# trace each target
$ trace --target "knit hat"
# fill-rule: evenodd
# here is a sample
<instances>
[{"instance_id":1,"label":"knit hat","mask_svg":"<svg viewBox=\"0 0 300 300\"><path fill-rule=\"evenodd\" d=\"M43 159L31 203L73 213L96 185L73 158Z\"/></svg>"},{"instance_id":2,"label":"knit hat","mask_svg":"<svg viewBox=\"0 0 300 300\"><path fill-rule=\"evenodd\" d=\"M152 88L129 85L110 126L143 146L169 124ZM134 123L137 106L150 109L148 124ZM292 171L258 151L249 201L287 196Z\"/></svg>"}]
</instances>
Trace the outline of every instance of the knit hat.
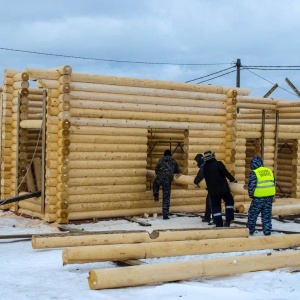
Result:
<instances>
[{"instance_id":1,"label":"knit hat","mask_svg":"<svg viewBox=\"0 0 300 300\"><path fill-rule=\"evenodd\" d=\"M215 154L214 153L210 151L206 151L204 154L204 161L206 162L207 161L215 158Z\"/></svg>"},{"instance_id":2,"label":"knit hat","mask_svg":"<svg viewBox=\"0 0 300 300\"><path fill-rule=\"evenodd\" d=\"M250 167L253 171L254 170L260 167L264 166L263 162L260 156L254 156L251 161L250 163Z\"/></svg>"},{"instance_id":3,"label":"knit hat","mask_svg":"<svg viewBox=\"0 0 300 300\"><path fill-rule=\"evenodd\" d=\"M204 162L203 155L201 154L197 154L194 159L197 163L201 163L200 164Z\"/></svg>"},{"instance_id":4,"label":"knit hat","mask_svg":"<svg viewBox=\"0 0 300 300\"><path fill-rule=\"evenodd\" d=\"M164 152L164 156L171 156L172 155L170 150L165 150Z\"/></svg>"}]
</instances>

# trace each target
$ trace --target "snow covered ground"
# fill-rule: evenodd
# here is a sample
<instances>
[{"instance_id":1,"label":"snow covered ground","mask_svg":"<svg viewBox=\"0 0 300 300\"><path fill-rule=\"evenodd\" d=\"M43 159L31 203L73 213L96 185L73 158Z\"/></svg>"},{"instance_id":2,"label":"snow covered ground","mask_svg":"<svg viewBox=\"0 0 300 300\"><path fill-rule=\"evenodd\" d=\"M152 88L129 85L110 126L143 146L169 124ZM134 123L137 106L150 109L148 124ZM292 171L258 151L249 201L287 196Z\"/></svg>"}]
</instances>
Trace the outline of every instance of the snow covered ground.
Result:
<instances>
[{"instance_id":1,"label":"snow covered ground","mask_svg":"<svg viewBox=\"0 0 300 300\"><path fill-rule=\"evenodd\" d=\"M31 248L31 239L18 238L14 239L0 239L0 278L0 299L10 300L35 299L43 300L50 299L88 299L127 300L179 299L190 300L194 299L227 300L237 299L250 300L287 300L300 299L300 272L290 272L287 268L273 271L264 271L218 277L205 278L169 283L155 284L137 287L100 290L90 290L88 283L88 272L93 269L108 268L113 268L117 267L115 263L109 262L66 265L62 265L62 249L50 249L36 250ZM164 221L161 217L144 219L153 225L148 227L143 227L136 223L129 222L123 219L76 225L67 224L68 228L90 231L129 230L146 230L150 232L157 229L194 228L206 228L211 226L201 222L198 217L184 217L172 216L170 220ZM56 225L44 223L42 220L24 218L9 212L0 211L0 235L53 233L60 232ZM163 262L200 259L232 255L236 255L240 253L215 254L149 259L148 262ZM293 222L282 223L277 221L273 221L273 229L279 229L300 232L300 225ZM250 251L248 254L267 253L273 250Z\"/></svg>"}]
</instances>

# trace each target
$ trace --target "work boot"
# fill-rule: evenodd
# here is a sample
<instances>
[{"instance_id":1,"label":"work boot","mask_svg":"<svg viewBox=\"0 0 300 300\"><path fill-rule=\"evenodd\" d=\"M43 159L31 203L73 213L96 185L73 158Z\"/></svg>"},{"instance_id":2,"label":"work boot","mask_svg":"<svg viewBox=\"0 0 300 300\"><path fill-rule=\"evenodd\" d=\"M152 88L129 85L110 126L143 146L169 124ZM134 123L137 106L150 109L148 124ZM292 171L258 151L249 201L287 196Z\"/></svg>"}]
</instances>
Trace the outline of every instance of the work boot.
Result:
<instances>
[{"instance_id":1,"label":"work boot","mask_svg":"<svg viewBox=\"0 0 300 300\"><path fill-rule=\"evenodd\" d=\"M223 225L225 227L230 227L230 225L231 221L228 221L226 220Z\"/></svg>"},{"instance_id":2,"label":"work boot","mask_svg":"<svg viewBox=\"0 0 300 300\"><path fill-rule=\"evenodd\" d=\"M166 220L171 219L167 216L163 216L163 220Z\"/></svg>"},{"instance_id":3,"label":"work boot","mask_svg":"<svg viewBox=\"0 0 300 300\"><path fill-rule=\"evenodd\" d=\"M202 222L210 223L210 220L209 220L205 218L204 219L203 217Z\"/></svg>"}]
</instances>

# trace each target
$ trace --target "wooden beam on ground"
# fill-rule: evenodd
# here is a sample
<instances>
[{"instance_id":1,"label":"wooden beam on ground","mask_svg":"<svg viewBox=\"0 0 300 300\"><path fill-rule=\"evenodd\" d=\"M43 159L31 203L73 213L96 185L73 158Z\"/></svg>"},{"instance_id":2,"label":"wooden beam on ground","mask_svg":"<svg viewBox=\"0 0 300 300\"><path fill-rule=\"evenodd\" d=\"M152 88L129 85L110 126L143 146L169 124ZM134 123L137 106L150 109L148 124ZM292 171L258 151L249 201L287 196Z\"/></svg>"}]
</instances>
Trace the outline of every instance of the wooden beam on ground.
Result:
<instances>
[{"instance_id":1,"label":"wooden beam on ground","mask_svg":"<svg viewBox=\"0 0 300 300\"><path fill-rule=\"evenodd\" d=\"M252 255L248 255L214 258L203 260L199 260L175 262L156 264L149 264L124 268L115 268L92 270L89 273L88 282L91 289L97 289L118 288L136 286L148 284L167 282L217 276L222 276L256 271L269 270L273 270L281 268L295 267L299 267L300 251L286 251L275 253Z\"/></svg>"},{"instance_id":2,"label":"wooden beam on ground","mask_svg":"<svg viewBox=\"0 0 300 300\"><path fill-rule=\"evenodd\" d=\"M120 244L145 243L151 243L171 241L196 240L207 239L227 238L247 237L249 233L248 228L235 228L233 227L229 229L220 228L198 229L184 229L180 230L176 229L172 230L156 230L151 233L147 231L117 231L95 232L83 232L46 235L33 235L32 240L32 246L34 249L71 247L82 246L103 245Z\"/></svg>"},{"instance_id":3,"label":"wooden beam on ground","mask_svg":"<svg viewBox=\"0 0 300 300\"><path fill-rule=\"evenodd\" d=\"M180 256L189 255L195 255L213 253L221 253L247 251L270 249L278 249L296 247L300 247L300 234L294 234L292 235L260 236L256 236L249 238L208 239L195 241L196 240L182 241L161 242L153 243L140 243L138 247L134 244L101 245L95 246L71 247L63 248L62 255L63 264L69 264L95 262L112 261L160 257Z\"/></svg>"}]
</instances>

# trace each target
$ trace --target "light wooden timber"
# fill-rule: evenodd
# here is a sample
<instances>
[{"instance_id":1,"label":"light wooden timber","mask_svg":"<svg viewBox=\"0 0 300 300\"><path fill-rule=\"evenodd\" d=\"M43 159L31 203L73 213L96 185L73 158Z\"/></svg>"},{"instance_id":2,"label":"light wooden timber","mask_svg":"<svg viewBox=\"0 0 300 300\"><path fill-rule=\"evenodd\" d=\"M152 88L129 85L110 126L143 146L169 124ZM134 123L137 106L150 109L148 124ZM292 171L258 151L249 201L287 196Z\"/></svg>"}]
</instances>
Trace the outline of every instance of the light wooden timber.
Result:
<instances>
[{"instance_id":1,"label":"light wooden timber","mask_svg":"<svg viewBox=\"0 0 300 300\"><path fill-rule=\"evenodd\" d=\"M217 109L224 109L225 113L226 104L224 96L215 94L203 94L203 97L198 93L167 91L163 94L159 91L143 89L138 89L129 87L123 88L117 87L117 90L110 93L111 86L100 86L105 92L89 92L71 91L69 98L64 96L59 96L60 102L67 101L72 103L78 101L83 101L119 103L123 103L141 105L158 105L167 106L169 105L181 107L185 106L199 108L199 107Z\"/></svg>"},{"instance_id":2,"label":"light wooden timber","mask_svg":"<svg viewBox=\"0 0 300 300\"><path fill-rule=\"evenodd\" d=\"M82 203L99 202L114 202L125 201L130 198L133 202L142 199L149 200L153 200L153 195L152 191L146 191L135 193L132 192L115 194L117 193L109 193L100 195L98 194L88 194L83 197L80 195L71 195L68 201L69 205L79 203L79 199ZM206 196L207 192L205 190L197 189L189 190L181 189L176 190L172 190L172 199L178 198L182 198L199 197ZM57 191L56 189L54 195L56 195Z\"/></svg>"},{"instance_id":3,"label":"light wooden timber","mask_svg":"<svg viewBox=\"0 0 300 300\"><path fill-rule=\"evenodd\" d=\"M123 135L130 136L142 136L142 137L147 135L147 129L137 128L123 128L121 129L117 127L104 127L84 126L72 126L70 129L70 133L77 134L75 135L86 134L91 135L91 134L95 135L99 135L120 136L125 136Z\"/></svg>"},{"instance_id":4,"label":"light wooden timber","mask_svg":"<svg viewBox=\"0 0 300 300\"><path fill-rule=\"evenodd\" d=\"M52 236L34 235L32 237L32 249L55 248L98 245L119 244L144 243L149 243L171 241L194 240L222 238L239 237L247 237L249 233L248 228L231 228L230 230L218 229L201 230L197 229L192 230L188 229L165 231L161 230L157 230L150 233L146 231L136 232L96 232L77 235L76 234Z\"/></svg>"},{"instance_id":5,"label":"light wooden timber","mask_svg":"<svg viewBox=\"0 0 300 300\"><path fill-rule=\"evenodd\" d=\"M140 137L142 136L118 136L110 135L112 136L104 135L89 135L86 134L82 135L71 135L70 138L70 142L73 143L97 144L114 144L117 140L118 144L139 144L143 145L147 144L147 138L146 136Z\"/></svg>"},{"instance_id":6,"label":"light wooden timber","mask_svg":"<svg viewBox=\"0 0 300 300\"><path fill-rule=\"evenodd\" d=\"M90 186L115 185L138 184L142 184L146 181L144 177L125 177L127 178L119 177L101 177L99 178L73 178L69 180L69 185L70 187L75 186Z\"/></svg>"},{"instance_id":7,"label":"light wooden timber","mask_svg":"<svg viewBox=\"0 0 300 300\"><path fill-rule=\"evenodd\" d=\"M190 84L177 82L173 82L153 80L147 80L132 78L127 78L112 76L93 75L76 73L72 73L71 78L72 83L76 81L77 86L81 86L81 88L85 88L89 83L85 82L90 82L98 84L105 84L123 86L136 86L144 88L151 88L171 90L190 91L211 93L224 94L233 88L221 86L215 86L199 84ZM238 93L240 95L248 95L251 91L248 89L238 88L234 88Z\"/></svg>"},{"instance_id":8,"label":"light wooden timber","mask_svg":"<svg viewBox=\"0 0 300 300\"><path fill-rule=\"evenodd\" d=\"M18 213L23 214L30 216L36 217L41 219L42 220L43 220L45 215L44 214L44 213L39 212L30 210L25 208L21 208L21 206L18 210Z\"/></svg>"},{"instance_id":9,"label":"light wooden timber","mask_svg":"<svg viewBox=\"0 0 300 300\"><path fill-rule=\"evenodd\" d=\"M20 127L26 129L40 129L42 125L42 120L22 120L20 123Z\"/></svg>"},{"instance_id":10,"label":"light wooden timber","mask_svg":"<svg viewBox=\"0 0 300 300\"><path fill-rule=\"evenodd\" d=\"M197 115L174 113L164 113L144 112L140 112L120 110L113 110L97 109L99 110L91 109L87 109L71 108L70 113L74 118L78 117L87 118L85 117L94 118L101 118L135 120L155 121L174 122L192 122L213 123L222 124L226 122L226 117L219 115L207 115L203 114L201 115L197 114Z\"/></svg>"},{"instance_id":11,"label":"light wooden timber","mask_svg":"<svg viewBox=\"0 0 300 300\"><path fill-rule=\"evenodd\" d=\"M74 212L69 212L68 216L69 220L81 220L95 218L121 217L126 216L132 216L141 215L145 213L145 212L149 214L157 213L157 214L161 213L162 208L158 206L156 207L140 208L113 210L98 211ZM194 213L192 212L198 213L199 211L199 203L198 205L182 206L171 206L170 208L170 212L173 213Z\"/></svg>"},{"instance_id":12,"label":"light wooden timber","mask_svg":"<svg viewBox=\"0 0 300 300\"><path fill-rule=\"evenodd\" d=\"M127 177L134 176L146 176L146 170L145 168L137 169L138 168L119 169L115 168L111 169L90 169L92 170L86 169L88 170L80 169L73 169L71 168L69 172L70 182L72 182L72 178L93 177L107 177L105 176L111 177L115 176L116 177L120 177L120 176L124 177L129 176Z\"/></svg>"},{"instance_id":13,"label":"light wooden timber","mask_svg":"<svg viewBox=\"0 0 300 300\"><path fill-rule=\"evenodd\" d=\"M70 196L71 195L76 195L81 194L79 195L89 194L93 194L100 193L98 194L117 193L140 192L145 191L146 187L145 188L145 184L128 184L126 185L106 185L100 186L96 185L92 186L87 186L79 187L81 186L73 187L69 187L68 191Z\"/></svg>"},{"instance_id":14,"label":"light wooden timber","mask_svg":"<svg viewBox=\"0 0 300 300\"><path fill-rule=\"evenodd\" d=\"M285 204L281 206L274 205L272 209L272 215L288 215L299 214L300 212L300 204Z\"/></svg>"},{"instance_id":15,"label":"light wooden timber","mask_svg":"<svg viewBox=\"0 0 300 300\"><path fill-rule=\"evenodd\" d=\"M59 72L55 70L55 71L46 70L40 69L30 68L26 68L25 71L28 74L30 79L32 80L43 79L58 80L60 76L61 76Z\"/></svg>"},{"instance_id":16,"label":"light wooden timber","mask_svg":"<svg viewBox=\"0 0 300 300\"><path fill-rule=\"evenodd\" d=\"M125 144L93 144L75 143L71 143L70 145L70 149L71 153L76 152L80 153L89 151L90 152L110 152L108 151L115 152L130 152L130 151L134 152L143 153L145 154L147 151L147 145L143 145Z\"/></svg>"},{"instance_id":17,"label":"light wooden timber","mask_svg":"<svg viewBox=\"0 0 300 300\"><path fill-rule=\"evenodd\" d=\"M273 270L281 268L295 267L299 266L298 262L300 258L300 251L286 251L276 253L236 256L216 258L212 258L204 260L199 260L153 264L135 266L131 266L124 268L112 268L91 270L89 273L88 282L91 289L96 290L112 288L117 288L137 286L156 283L167 282L172 282L206 277L221 276L250 272L268 270Z\"/></svg>"},{"instance_id":18,"label":"light wooden timber","mask_svg":"<svg viewBox=\"0 0 300 300\"><path fill-rule=\"evenodd\" d=\"M139 120L111 119L99 119L93 118L75 117L77 118L71 117L71 121L74 126L96 126L103 127L101 126L116 127L137 128L160 129L183 129L181 130L190 129L205 129L209 130L213 128L216 130L222 128L226 129L226 125L214 123L207 124L203 123L178 122L154 121Z\"/></svg>"},{"instance_id":19,"label":"light wooden timber","mask_svg":"<svg viewBox=\"0 0 300 300\"><path fill-rule=\"evenodd\" d=\"M69 166L71 170L72 168L79 169L96 169L100 168L105 169L114 169L112 168L120 169L125 168L123 169L140 168L146 168L147 163L146 162L146 161L135 160L129 161L121 161L123 160L117 161L112 161L102 160L104 161L91 160L89 161L83 160L81 161L70 161Z\"/></svg>"},{"instance_id":20,"label":"light wooden timber","mask_svg":"<svg viewBox=\"0 0 300 300\"><path fill-rule=\"evenodd\" d=\"M202 115L221 115L221 116L225 115L225 110L221 108L203 107L188 107L187 105L183 106L172 106L172 103L169 103L169 105L155 104L128 103L124 102L120 103L121 102L109 102L99 101L77 100L73 100L72 98L71 103L72 108L87 109L87 108L92 109L115 110L120 110L120 109L128 111L146 112L159 113L174 113Z\"/></svg>"},{"instance_id":21,"label":"light wooden timber","mask_svg":"<svg viewBox=\"0 0 300 300\"><path fill-rule=\"evenodd\" d=\"M152 200L154 199L148 200L141 199L136 201L131 201L111 202L113 203L107 202L88 203L74 204L70 204L68 207L70 212L84 212L101 211L113 210L136 209L141 209L157 207L161 207L161 203L157 203ZM198 205L198 211L205 211L205 203L206 197L200 198L196 198L192 198L182 199L176 198L172 199L172 204L174 207L179 206L193 206Z\"/></svg>"},{"instance_id":22,"label":"light wooden timber","mask_svg":"<svg viewBox=\"0 0 300 300\"><path fill-rule=\"evenodd\" d=\"M68 247L63 249L62 254L62 259L64 264L84 263L90 262L115 261L119 260L148 258L177 256L188 255L195 255L213 253L222 253L248 251L270 249L278 249L294 247L298 247L300 244L300 234L294 234L292 235L260 236L256 236L249 238L242 237L238 238L222 239L214 239L183 241L177 241L150 243L140 243L138 248L135 244L98 245L94 246L74 247Z\"/></svg>"}]
</instances>

